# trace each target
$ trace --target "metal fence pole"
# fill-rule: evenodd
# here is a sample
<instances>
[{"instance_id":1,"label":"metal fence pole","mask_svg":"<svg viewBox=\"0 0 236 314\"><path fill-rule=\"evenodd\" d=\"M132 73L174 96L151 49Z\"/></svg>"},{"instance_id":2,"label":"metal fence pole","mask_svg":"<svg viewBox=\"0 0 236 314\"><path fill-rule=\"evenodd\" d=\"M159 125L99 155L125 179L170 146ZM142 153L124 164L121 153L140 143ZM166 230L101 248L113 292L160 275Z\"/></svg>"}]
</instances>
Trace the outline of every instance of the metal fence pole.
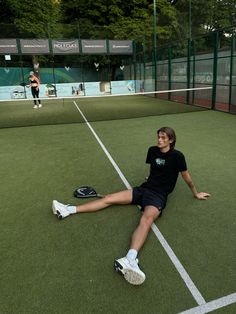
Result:
<instances>
[{"instance_id":1,"label":"metal fence pole","mask_svg":"<svg viewBox=\"0 0 236 314\"><path fill-rule=\"evenodd\" d=\"M191 40L189 37L188 41L187 58L187 87L189 90L190 86L190 82L191 68L190 57L191 59ZM187 104L189 104L190 95L189 91L187 91L187 95L186 100L187 100Z\"/></svg>"},{"instance_id":2,"label":"metal fence pole","mask_svg":"<svg viewBox=\"0 0 236 314\"><path fill-rule=\"evenodd\" d=\"M214 45L213 68L213 81L212 96L212 100L211 109L215 109L216 104L216 100L217 84L217 76L218 58L218 52L219 34L217 30L213 35L214 37Z\"/></svg>"},{"instance_id":3,"label":"metal fence pole","mask_svg":"<svg viewBox=\"0 0 236 314\"><path fill-rule=\"evenodd\" d=\"M146 52L145 41L144 39L143 48L143 81L142 88L143 90L140 91L145 91L145 87L146 75Z\"/></svg>"},{"instance_id":4,"label":"metal fence pole","mask_svg":"<svg viewBox=\"0 0 236 314\"><path fill-rule=\"evenodd\" d=\"M156 0L153 0L153 28L154 50L154 81L154 86L155 92L157 89L157 58L157 48L156 31Z\"/></svg>"},{"instance_id":5,"label":"metal fence pole","mask_svg":"<svg viewBox=\"0 0 236 314\"><path fill-rule=\"evenodd\" d=\"M172 46L168 47L168 89L171 90L172 84L172 47L170 47ZM168 100L171 100L171 93L168 93Z\"/></svg>"},{"instance_id":6,"label":"metal fence pole","mask_svg":"<svg viewBox=\"0 0 236 314\"><path fill-rule=\"evenodd\" d=\"M133 73L133 77L135 84L135 93L137 92L136 88L137 72L137 49L136 44L137 43L133 42L133 67L134 71Z\"/></svg>"},{"instance_id":7,"label":"metal fence pole","mask_svg":"<svg viewBox=\"0 0 236 314\"><path fill-rule=\"evenodd\" d=\"M193 39L192 41L192 52L193 58L192 63L193 61L192 70L193 71L192 78L192 86L190 87L195 88L195 83L196 67L196 62L195 53L196 55L195 47L195 43ZM195 92L193 89L192 94L192 102L190 103L194 104L195 102Z\"/></svg>"},{"instance_id":8,"label":"metal fence pole","mask_svg":"<svg viewBox=\"0 0 236 314\"><path fill-rule=\"evenodd\" d=\"M232 92L233 76L233 64L234 52L235 38L235 34L232 30L231 44L231 48L230 63L230 71L229 88L229 103L228 101L229 107L229 112L231 112L232 98Z\"/></svg>"}]
</instances>

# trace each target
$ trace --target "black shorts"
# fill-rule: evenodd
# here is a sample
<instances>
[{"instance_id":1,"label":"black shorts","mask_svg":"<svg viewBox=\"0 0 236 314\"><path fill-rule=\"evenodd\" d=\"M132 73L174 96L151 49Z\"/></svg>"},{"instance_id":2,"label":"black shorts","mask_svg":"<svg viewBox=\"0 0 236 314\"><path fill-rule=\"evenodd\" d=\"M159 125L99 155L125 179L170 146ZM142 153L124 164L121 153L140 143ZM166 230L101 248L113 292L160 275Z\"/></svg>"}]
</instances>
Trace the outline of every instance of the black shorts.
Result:
<instances>
[{"instance_id":1,"label":"black shorts","mask_svg":"<svg viewBox=\"0 0 236 314\"><path fill-rule=\"evenodd\" d=\"M133 190L133 195L132 204L141 206L141 210L143 211L145 207L146 206L150 205L156 207L162 214L162 212L166 205L167 197L154 191L148 189L143 187L134 187Z\"/></svg>"}]
</instances>

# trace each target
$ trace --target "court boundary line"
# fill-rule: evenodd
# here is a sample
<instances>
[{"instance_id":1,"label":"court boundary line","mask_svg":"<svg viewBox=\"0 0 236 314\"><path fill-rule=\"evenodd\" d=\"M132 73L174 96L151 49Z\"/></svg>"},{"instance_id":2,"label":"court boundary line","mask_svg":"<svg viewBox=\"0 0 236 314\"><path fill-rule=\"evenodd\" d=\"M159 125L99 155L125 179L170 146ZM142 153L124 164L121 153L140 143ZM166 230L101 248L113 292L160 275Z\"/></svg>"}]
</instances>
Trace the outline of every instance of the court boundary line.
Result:
<instances>
[{"instance_id":1,"label":"court boundary line","mask_svg":"<svg viewBox=\"0 0 236 314\"><path fill-rule=\"evenodd\" d=\"M153 231L162 246L177 270L187 287L190 292L197 303L199 305L207 304L205 300L196 286L179 260L161 233L157 226L153 223L152 228ZM132 188L128 181L106 148L99 137L94 130L81 110L77 104L74 100L74 104L79 112L83 118L86 124L96 139L98 143L101 147L123 182L127 189L131 189Z\"/></svg>"},{"instance_id":2,"label":"court boundary line","mask_svg":"<svg viewBox=\"0 0 236 314\"><path fill-rule=\"evenodd\" d=\"M208 302L204 304L184 311L179 313L180 314L205 314L213 311L230 305L236 303L236 293L232 293L232 294L216 299Z\"/></svg>"}]
</instances>

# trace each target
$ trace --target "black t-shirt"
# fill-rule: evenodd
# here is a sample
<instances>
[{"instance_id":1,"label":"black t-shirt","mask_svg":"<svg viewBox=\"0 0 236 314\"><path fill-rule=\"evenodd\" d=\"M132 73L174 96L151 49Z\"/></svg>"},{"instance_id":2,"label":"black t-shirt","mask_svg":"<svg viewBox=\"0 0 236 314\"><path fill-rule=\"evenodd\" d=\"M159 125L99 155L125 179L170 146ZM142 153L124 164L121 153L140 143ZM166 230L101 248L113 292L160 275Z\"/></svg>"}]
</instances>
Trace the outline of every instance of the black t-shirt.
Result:
<instances>
[{"instance_id":1,"label":"black t-shirt","mask_svg":"<svg viewBox=\"0 0 236 314\"><path fill-rule=\"evenodd\" d=\"M149 148L147 155L146 163L150 164L150 173L147 182L144 182L141 186L149 189L166 196L173 191L174 187L175 187L179 172L186 171L187 167L184 155L180 151L173 149L163 154L157 146L153 146Z\"/></svg>"}]
</instances>

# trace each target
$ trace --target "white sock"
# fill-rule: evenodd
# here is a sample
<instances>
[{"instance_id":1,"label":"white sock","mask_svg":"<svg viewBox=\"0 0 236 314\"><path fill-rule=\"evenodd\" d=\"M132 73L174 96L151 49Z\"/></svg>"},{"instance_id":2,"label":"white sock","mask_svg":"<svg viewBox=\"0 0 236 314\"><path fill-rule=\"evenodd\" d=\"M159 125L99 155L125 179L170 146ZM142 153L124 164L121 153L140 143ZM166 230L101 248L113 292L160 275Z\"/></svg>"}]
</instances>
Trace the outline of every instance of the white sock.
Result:
<instances>
[{"instance_id":1,"label":"white sock","mask_svg":"<svg viewBox=\"0 0 236 314\"><path fill-rule=\"evenodd\" d=\"M138 252L135 250L134 249L130 249L127 254L127 256L126 254L127 259L131 261L136 259L137 258Z\"/></svg>"},{"instance_id":2,"label":"white sock","mask_svg":"<svg viewBox=\"0 0 236 314\"><path fill-rule=\"evenodd\" d=\"M67 209L70 213L71 214L75 214L76 212L76 206L68 206Z\"/></svg>"}]
</instances>

